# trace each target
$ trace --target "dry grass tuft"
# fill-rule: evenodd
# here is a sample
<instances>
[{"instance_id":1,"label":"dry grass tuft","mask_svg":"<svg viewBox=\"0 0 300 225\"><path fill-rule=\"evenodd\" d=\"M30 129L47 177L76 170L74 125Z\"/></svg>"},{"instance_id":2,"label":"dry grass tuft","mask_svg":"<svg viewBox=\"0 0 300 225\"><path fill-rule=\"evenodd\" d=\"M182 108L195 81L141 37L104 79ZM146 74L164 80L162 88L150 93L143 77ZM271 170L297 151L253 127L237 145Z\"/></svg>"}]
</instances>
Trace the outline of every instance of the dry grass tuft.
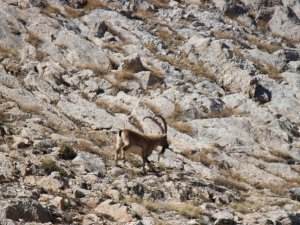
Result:
<instances>
[{"instance_id":1,"label":"dry grass tuft","mask_svg":"<svg viewBox=\"0 0 300 225\"><path fill-rule=\"evenodd\" d=\"M290 154L289 152L279 150L279 149L270 148L269 151L271 154L277 157L285 160L292 159L293 159L293 158Z\"/></svg>"},{"instance_id":2,"label":"dry grass tuft","mask_svg":"<svg viewBox=\"0 0 300 225\"><path fill-rule=\"evenodd\" d=\"M282 48L283 47L278 44L274 44L268 43L258 38L253 36L249 36L248 39L249 42L257 46L258 48L259 49L266 52L271 53L271 54L276 51L282 49Z\"/></svg>"},{"instance_id":3,"label":"dry grass tuft","mask_svg":"<svg viewBox=\"0 0 300 225\"><path fill-rule=\"evenodd\" d=\"M20 104L18 105L23 112L26 112L31 113L37 115L42 115L43 113L43 108L39 105L36 104L32 102L25 102L27 103Z\"/></svg>"},{"instance_id":4,"label":"dry grass tuft","mask_svg":"<svg viewBox=\"0 0 300 225\"><path fill-rule=\"evenodd\" d=\"M41 62L42 61L48 56L48 53L38 49L37 51L36 49L36 52L35 59Z\"/></svg>"},{"instance_id":5,"label":"dry grass tuft","mask_svg":"<svg viewBox=\"0 0 300 225\"><path fill-rule=\"evenodd\" d=\"M124 114L129 115L131 112L129 108L125 106L125 104L120 103L120 104L108 102L108 101L102 99L98 99L96 102L97 106L100 108L107 110L107 112L112 113L110 114L120 113Z\"/></svg>"},{"instance_id":6,"label":"dry grass tuft","mask_svg":"<svg viewBox=\"0 0 300 225\"><path fill-rule=\"evenodd\" d=\"M183 216L190 219L197 218L201 215L206 214L201 208L197 207L190 203L186 203L182 202L183 203L179 202L181 203L169 203L164 206L165 210L170 211L174 211Z\"/></svg>"},{"instance_id":7,"label":"dry grass tuft","mask_svg":"<svg viewBox=\"0 0 300 225\"><path fill-rule=\"evenodd\" d=\"M136 117L131 116L129 122L135 126L140 132L144 133L142 123L137 119L136 118Z\"/></svg>"},{"instance_id":8,"label":"dry grass tuft","mask_svg":"<svg viewBox=\"0 0 300 225\"><path fill-rule=\"evenodd\" d=\"M174 123L173 122L171 126L176 129L176 130L180 132L188 135L192 137L196 136L197 132L196 131L190 124L185 122L178 121Z\"/></svg>"},{"instance_id":9,"label":"dry grass tuft","mask_svg":"<svg viewBox=\"0 0 300 225\"><path fill-rule=\"evenodd\" d=\"M124 203L127 204L131 204L135 202L137 202L142 205L150 211L155 212L163 212L174 211L183 216L190 219L194 218L198 218L202 215L206 215L207 213L205 212L200 208L196 206L189 202L174 202L160 203L150 200L142 200L129 197L131 198L128 198L124 199Z\"/></svg>"},{"instance_id":10,"label":"dry grass tuft","mask_svg":"<svg viewBox=\"0 0 300 225\"><path fill-rule=\"evenodd\" d=\"M86 69L91 70L97 75L102 75L106 73L110 70L110 68L106 69L104 69L100 66L93 64L86 65L88 64L80 66L77 68L80 70L84 70Z\"/></svg>"},{"instance_id":11,"label":"dry grass tuft","mask_svg":"<svg viewBox=\"0 0 300 225\"><path fill-rule=\"evenodd\" d=\"M123 91L125 93L127 93L131 91L132 90L128 88L124 83L116 81L109 81L112 85L113 89L114 87L115 93L112 93L113 96L118 94L118 92Z\"/></svg>"},{"instance_id":12,"label":"dry grass tuft","mask_svg":"<svg viewBox=\"0 0 300 225\"><path fill-rule=\"evenodd\" d=\"M168 116L166 119L169 125L171 126L180 132L181 132L188 135L193 137L196 135L196 131L189 123L183 122L184 120L184 118L182 114L182 110L179 104L175 104L175 108L172 114L173 115Z\"/></svg>"},{"instance_id":13,"label":"dry grass tuft","mask_svg":"<svg viewBox=\"0 0 300 225\"><path fill-rule=\"evenodd\" d=\"M7 46L3 45L0 42L0 56L7 58L19 58L19 53L15 51L13 51L13 49Z\"/></svg>"},{"instance_id":14,"label":"dry grass tuft","mask_svg":"<svg viewBox=\"0 0 300 225\"><path fill-rule=\"evenodd\" d=\"M150 0L150 4L151 2L155 7L159 8L168 9L169 7L169 2L171 1L167 0Z\"/></svg>"},{"instance_id":15,"label":"dry grass tuft","mask_svg":"<svg viewBox=\"0 0 300 225\"><path fill-rule=\"evenodd\" d=\"M50 158L44 158L41 162L41 168L43 169L45 173L49 175L50 174L55 171L58 171L58 166L56 164L55 160L49 157Z\"/></svg>"},{"instance_id":16,"label":"dry grass tuft","mask_svg":"<svg viewBox=\"0 0 300 225\"><path fill-rule=\"evenodd\" d=\"M202 118L223 118L235 115L236 116L242 116L242 113L239 112L231 108L227 107L226 107L221 110L217 112L206 115L201 117Z\"/></svg>"},{"instance_id":17,"label":"dry grass tuft","mask_svg":"<svg viewBox=\"0 0 300 225\"><path fill-rule=\"evenodd\" d=\"M3 120L4 122L5 116L5 114L3 110L0 110L0 125Z\"/></svg>"},{"instance_id":18,"label":"dry grass tuft","mask_svg":"<svg viewBox=\"0 0 300 225\"><path fill-rule=\"evenodd\" d=\"M225 177L221 176L214 178L214 183L215 185L224 186L230 189L233 189L239 191L244 191L244 192L248 191L248 189L245 184L230 177Z\"/></svg>"},{"instance_id":19,"label":"dry grass tuft","mask_svg":"<svg viewBox=\"0 0 300 225\"><path fill-rule=\"evenodd\" d=\"M254 187L259 190L267 189L271 191L273 193L279 196L286 197L288 193L288 189L292 187L293 186L285 182L283 183L256 183L252 185Z\"/></svg>"},{"instance_id":20,"label":"dry grass tuft","mask_svg":"<svg viewBox=\"0 0 300 225\"><path fill-rule=\"evenodd\" d=\"M264 74L268 74L269 76L270 77L275 80L280 81L283 79L281 75L281 71L273 65L269 63L263 63L257 59L251 58L250 60L257 66L260 72Z\"/></svg>"},{"instance_id":21,"label":"dry grass tuft","mask_svg":"<svg viewBox=\"0 0 300 225\"><path fill-rule=\"evenodd\" d=\"M61 13L60 9L56 7L51 5L48 5L42 9L41 12L42 13L49 16L52 14L61 14Z\"/></svg>"},{"instance_id":22,"label":"dry grass tuft","mask_svg":"<svg viewBox=\"0 0 300 225\"><path fill-rule=\"evenodd\" d=\"M68 17L71 18L77 18L81 17L85 15L85 12L84 11L80 9L76 9L72 7L66 6L65 9L66 12Z\"/></svg>"},{"instance_id":23,"label":"dry grass tuft","mask_svg":"<svg viewBox=\"0 0 300 225\"><path fill-rule=\"evenodd\" d=\"M120 71L117 71L115 75L116 79L120 81L124 81L133 80L135 79L134 73L130 71L124 70Z\"/></svg>"},{"instance_id":24,"label":"dry grass tuft","mask_svg":"<svg viewBox=\"0 0 300 225\"><path fill-rule=\"evenodd\" d=\"M99 154L99 153L92 142L89 141L84 139L80 139L79 141L75 143L73 147L79 150L79 151L83 151L88 152L94 154Z\"/></svg>"},{"instance_id":25,"label":"dry grass tuft","mask_svg":"<svg viewBox=\"0 0 300 225\"><path fill-rule=\"evenodd\" d=\"M70 160L74 159L77 155L75 151L74 152L73 148L67 145L63 145L63 147L62 145L60 150L59 154L60 152L60 157L65 160Z\"/></svg>"},{"instance_id":26,"label":"dry grass tuft","mask_svg":"<svg viewBox=\"0 0 300 225\"><path fill-rule=\"evenodd\" d=\"M87 4L84 7L85 10L88 11L88 12L98 8L105 8L103 9L107 8L108 4L105 1L101 0L88 0Z\"/></svg>"},{"instance_id":27,"label":"dry grass tuft","mask_svg":"<svg viewBox=\"0 0 300 225\"><path fill-rule=\"evenodd\" d=\"M122 42L122 43L117 42L115 43L103 43L101 46L102 48L107 49L111 51L116 53L120 53L124 54L125 53L123 49L123 46L126 45L126 44Z\"/></svg>"},{"instance_id":28,"label":"dry grass tuft","mask_svg":"<svg viewBox=\"0 0 300 225\"><path fill-rule=\"evenodd\" d=\"M56 44L57 47L64 50L68 49L68 46L64 44Z\"/></svg>"},{"instance_id":29,"label":"dry grass tuft","mask_svg":"<svg viewBox=\"0 0 300 225\"><path fill-rule=\"evenodd\" d=\"M217 149L212 147L213 148L207 148L195 150L186 150L182 151L182 155L193 161L197 162L201 162L204 165L208 167L213 166L211 165L219 166L219 162L215 159L213 157L213 153L214 155L217 151Z\"/></svg>"},{"instance_id":30,"label":"dry grass tuft","mask_svg":"<svg viewBox=\"0 0 300 225\"><path fill-rule=\"evenodd\" d=\"M263 74L268 74L270 78L274 79L275 80L280 81L283 79L281 75L281 71L276 67L273 65L269 63L262 62L258 59L254 58L250 56L247 56L242 53L240 49L236 48L234 48L233 51L234 54L238 57L245 60L249 60L253 63L254 63L258 70Z\"/></svg>"},{"instance_id":31,"label":"dry grass tuft","mask_svg":"<svg viewBox=\"0 0 300 225\"><path fill-rule=\"evenodd\" d=\"M254 154L251 156L259 160L262 160L269 163L278 163L283 162L285 161L281 158L277 157L273 155L261 154Z\"/></svg>"},{"instance_id":32,"label":"dry grass tuft","mask_svg":"<svg viewBox=\"0 0 300 225\"><path fill-rule=\"evenodd\" d=\"M230 204L230 207L236 211L241 212L239 213L247 214L252 212L256 212L260 210L262 208L267 205L267 203L263 201L259 201L253 202L254 201L241 200L243 201L235 202Z\"/></svg>"},{"instance_id":33,"label":"dry grass tuft","mask_svg":"<svg viewBox=\"0 0 300 225\"><path fill-rule=\"evenodd\" d=\"M181 108L179 104L175 104L175 108L173 113L165 119L167 120L168 125L174 128L178 131L182 133L186 134L193 137L194 136L196 135L196 131L189 123L183 122L184 119L182 113ZM145 102L145 105L156 115L160 115L161 113L159 109L153 105L148 102Z\"/></svg>"},{"instance_id":34,"label":"dry grass tuft","mask_svg":"<svg viewBox=\"0 0 300 225\"><path fill-rule=\"evenodd\" d=\"M93 131L94 132L89 132L86 138L95 144L95 145L103 147L108 146L110 146L112 142L111 138L112 137L107 134L108 133L103 132L99 132Z\"/></svg>"},{"instance_id":35,"label":"dry grass tuft","mask_svg":"<svg viewBox=\"0 0 300 225\"><path fill-rule=\"evenodd\" d=\"M210 70L205 67L203 62L197 62L197 63L190 60L185 56L181 57L180 59L169 56L161 55L157 54L156 56L160 61L164 61L169 63L173 66L180 69L183 69L191 71L192 73L198 76L202 76L207 78L210 80L215 80L215 79L214 75L210 72Z\"/></svg>"},{"instance_id":36,"label":"dry grass tuft","mask_svg":"<svg viewBox=\"0 0 300 225\"><path fill-rule=\"evenodd\" d=\"M218 30L216 30L212 32L212 35L217 39L226 39L234 41L234 43L238 43L238 44L242 45L240 38L237 37L237 36L230 33L226 31Z\"/></svg>"},{"instance_id":37,"label":"dry grass tuft","mask_svg":"<svg viewBox=\"0 0 300 225\"><path fill-rule=\"evenodd\" d=\"M161 219L156 219L155 221L155 225L172 225L170 223L160 220Z\"/></svg>"},{"instance_id":38,"label":"dry grass tuft","mask_svg":"<svg viewBox=\"0 0 300 225\"><path fill-rule=\"evenodd\" d=\"M43 42L38 36L38 35L32 32L29 32L27 38L24 40L29 43L36 48L40 46Z\"/></svg>"}]
</instances>

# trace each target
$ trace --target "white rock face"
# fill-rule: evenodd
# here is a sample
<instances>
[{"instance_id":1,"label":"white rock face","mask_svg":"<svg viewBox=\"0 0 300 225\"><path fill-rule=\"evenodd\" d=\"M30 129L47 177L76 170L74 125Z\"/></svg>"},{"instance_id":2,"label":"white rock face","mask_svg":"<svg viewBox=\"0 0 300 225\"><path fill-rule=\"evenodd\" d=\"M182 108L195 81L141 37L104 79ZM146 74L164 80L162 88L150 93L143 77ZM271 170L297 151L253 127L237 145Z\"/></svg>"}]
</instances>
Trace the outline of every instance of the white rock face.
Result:
<instances>
[{"instance_id":1,"label":"white rock face","mask_svg":"<svg viewBox=\"0 0 300 225\"><path fill-rule=\"evenodd\" d=\"M167 1L141 0L128 1L56 0L4 0L0 4L0 224L46 223L57 224L189 224L299 224L300 122L300 24L300 2L295 0L264 1L260 0ZM115 162L116 140L122 129L130 129L145 134L147 140L155 140L162 145L161 138L165 131L169 146L160 157L161 146L156 146L146 166L147 176L142 171L144 142L138 143L139 155L126 152L126 160ZM164 121L154 115L163 115L167 129L163 129Z\"/></svg>"}]
</instances>

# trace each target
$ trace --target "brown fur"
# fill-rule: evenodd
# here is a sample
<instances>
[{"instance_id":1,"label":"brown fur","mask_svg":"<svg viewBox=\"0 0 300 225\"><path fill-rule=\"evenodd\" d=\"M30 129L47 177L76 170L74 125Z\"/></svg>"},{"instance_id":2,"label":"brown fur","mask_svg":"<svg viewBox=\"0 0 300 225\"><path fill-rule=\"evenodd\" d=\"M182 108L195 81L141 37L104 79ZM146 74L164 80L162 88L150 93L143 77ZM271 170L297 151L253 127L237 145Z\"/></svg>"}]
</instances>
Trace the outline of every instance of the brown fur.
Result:
<instances>
[{"instance_id":1,"label":"brown fur","mask_svg":"<svg viewBox=\"0 0 300 225\"><path fill-rule=\"evenodd\" d=\"M125 153L127 152L131 152L137 154L141 156L143 160L143 169L144 173L146 173L145 168L146 161L150 168L150 162L148 158L152 153L155 148L159 146L162 146L162 150L159 154L163 154L165 150L165 148L169 148L169 147L166 134L148 136L128 129L124 129L119 132L117 138L116 150L115 159L116 163L118 161L118 157L121 151L122 151L122 159L125 160Z\"/></svg>"}]
</instances>

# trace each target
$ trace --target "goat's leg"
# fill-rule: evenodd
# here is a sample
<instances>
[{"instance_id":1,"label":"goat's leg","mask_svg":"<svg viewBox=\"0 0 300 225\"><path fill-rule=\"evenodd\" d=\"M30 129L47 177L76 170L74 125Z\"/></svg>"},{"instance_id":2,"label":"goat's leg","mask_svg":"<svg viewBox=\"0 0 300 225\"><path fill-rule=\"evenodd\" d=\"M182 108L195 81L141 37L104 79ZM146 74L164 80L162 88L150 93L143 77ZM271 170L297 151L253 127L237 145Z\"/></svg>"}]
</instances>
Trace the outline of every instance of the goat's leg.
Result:
<instances>
[{"instance_id":1,"label":"goat's leg","mask_svg":"<svg viewBox=\"0 0 300 225\"><path fill-rule=\"evenodd\" d=\"M148 159L146 158L148 157L143 157L143 172L145 176L147 173L145 167L145 165Z\"/></svg>"},{"instance_id":2,"label":"goat's leg","mask_svg":"<svg viewBox=\"0 0 300 225\"><path fill-rule=\"evenodd\" d=\"M118 157L122 148L120 147L118 148L117 149L115 155L115 162L117 163L119 157Z\"/></svg>"},{"instance_id":3,"label":"goat's leg","mask_svg":"<svg viewBox=\"0 0 300 225\"><path fill-rule=\"evenodd\" d=\"M122 156L121 158L125 163L126 159L125 154L129 147L129 145L124 145L122 148Z\"/></svg>"},{"instance_id":4,"label":"goat's leg","mask_svg":"<svg viewBox=\"0 0 300 225\"><path fill-rule=\"evenodd\" d=\"M118 157L122 148L124 145L123 141L122 141L121 137L118 136L117 139L116 147L115 160L116 164L118 160Z\"/></svg>"}]
</instances>

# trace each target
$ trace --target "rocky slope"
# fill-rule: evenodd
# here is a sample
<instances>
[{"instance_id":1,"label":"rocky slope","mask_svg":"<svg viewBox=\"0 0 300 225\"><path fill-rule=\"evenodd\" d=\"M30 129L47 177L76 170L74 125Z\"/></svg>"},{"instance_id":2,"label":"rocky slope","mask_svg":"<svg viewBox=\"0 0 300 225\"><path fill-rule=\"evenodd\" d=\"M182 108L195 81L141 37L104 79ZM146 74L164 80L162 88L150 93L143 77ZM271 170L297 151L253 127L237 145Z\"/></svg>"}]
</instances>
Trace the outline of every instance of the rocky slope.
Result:
<instances>
[{"instance_id":1,"label":"rocky slope","mask_svg":"<svg viewBox=\"0 0 300 225\"><path fill-rule=\"evenodd\" d=\"M274 1L258 0L201 0L179 1L135 0L128 1L100 0L1 0L0 6L0 224L133 224L137 225L180 224L266 224L300 225L300 135L299 131L300 117L300 3L296 0L278 0ZM142 120L149 115L162 114L168 122L168 136L170 147L159 161L157 151L150 158L156 170L143 175L141 157L129 154L126 162L113 163L116 131L125 127L150 135L159 133L159 127L150 120Z\"/></svg>"}]
</instances>

